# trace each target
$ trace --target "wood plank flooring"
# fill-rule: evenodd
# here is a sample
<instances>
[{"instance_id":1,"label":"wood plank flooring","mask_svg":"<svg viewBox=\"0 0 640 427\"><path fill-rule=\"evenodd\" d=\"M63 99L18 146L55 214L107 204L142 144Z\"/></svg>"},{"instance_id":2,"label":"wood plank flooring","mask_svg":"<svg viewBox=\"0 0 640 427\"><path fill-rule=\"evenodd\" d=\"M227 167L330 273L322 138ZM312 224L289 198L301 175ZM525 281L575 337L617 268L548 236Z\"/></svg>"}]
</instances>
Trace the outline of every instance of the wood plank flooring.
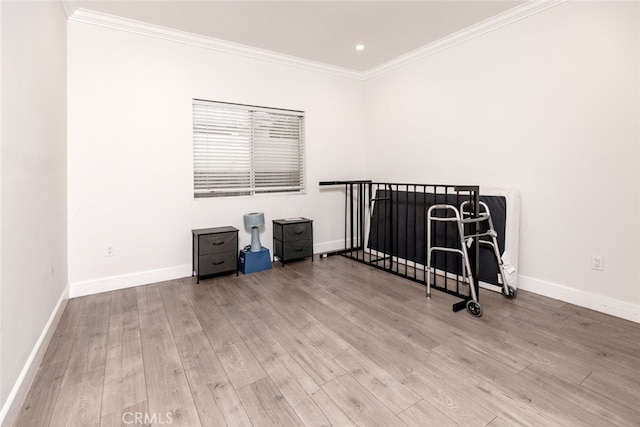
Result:
<instances>
[{"instance_id":1,"label":"wood plank flooring","mask_svg":"<svg viewBox=\"0 0 640 427\"><path fill-rule=\"evenodd\" d=\"M484 317L475 319L465 312L452 313L454 297L435 291L428 301L423 286L341 257L330 257L319 262L303 261L248 275L218 277L195 284L193 277L74 299L69 301L15 425L20 426L111 426L115 425L290 426L400 426L640 426L640 325L523 291L513 301L486 290L481 292Z\"/></svg>"}]
</instances>

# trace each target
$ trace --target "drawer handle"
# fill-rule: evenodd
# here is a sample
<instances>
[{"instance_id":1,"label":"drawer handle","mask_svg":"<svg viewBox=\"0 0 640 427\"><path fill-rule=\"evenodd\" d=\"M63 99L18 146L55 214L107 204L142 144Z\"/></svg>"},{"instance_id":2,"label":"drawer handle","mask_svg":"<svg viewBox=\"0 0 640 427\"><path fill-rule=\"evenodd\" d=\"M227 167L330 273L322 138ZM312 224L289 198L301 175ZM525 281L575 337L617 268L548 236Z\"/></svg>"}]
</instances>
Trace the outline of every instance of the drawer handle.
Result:
<instances>
[{"instance_id":1,"label":"drawer handle","mask_svg":"<svg viewBox=\"0 0 640 427\"><path fill-rule=\"evenodd\" d=\"M304 247L300 247L300 248L294 250L297 252L303 251L304 249Z\"/></svg>"},{"instance_id":2,"label":"drawer handle","mask_svg":"<svg viewBox=\"0 0 640 427\"><path fill-rule=\"evenodd\" d=\"M303 230L298 230L300 231L295 231L294 234L301 234L305 231Z\"/></svg>"},{"instance_id":3,"label":"drawer handle","mask_svg":"<svg viewBox=\"0 0 640 427\"><path fill-rule=\"evenodd\" d=\"M212 265L219 265L224 264L225 261L220 261L216 262L212 262Z\"/></svg>"},{"instance_id":4,"label":"drawer handle","mask_svg":"<svg viewBox=\"0 0 640 427\"><path fill-rule=\"evenodd\" d=\"M212 244L216 246L219 245L223 245L224 243L224 241L220 241L222 242L212 242Z\"/></svg>"}]
</instances>

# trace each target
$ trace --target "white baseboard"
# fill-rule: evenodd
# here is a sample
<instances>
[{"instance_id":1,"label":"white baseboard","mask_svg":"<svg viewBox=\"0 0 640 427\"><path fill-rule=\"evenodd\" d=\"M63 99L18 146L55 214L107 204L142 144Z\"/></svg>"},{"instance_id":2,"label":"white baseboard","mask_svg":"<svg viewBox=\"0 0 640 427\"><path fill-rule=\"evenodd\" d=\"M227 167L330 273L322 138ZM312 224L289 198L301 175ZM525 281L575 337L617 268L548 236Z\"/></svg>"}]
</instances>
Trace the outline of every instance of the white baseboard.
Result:
<instances>
[{"instance_id":1,"label":"white baseboard","mask_svg":"<svg viewBox=\"0 0 640 427\"><path fill-rule=\"evenodd\" d=\"M106 277L82 282L72 283L70 286L70 297L72 298L116 290L148 284L177 279L192 275L192 265L182 265L161 269L145 271L122 275Z\"/></svg>"},{"instance_id":2,"label":"white baseboard","mask_svg":"<svg viewBox=\"0 0 640 427\"><path fill-rule=\"evenodd\" d=\"M70 298L72 298L138 286L191 276L192 274L192 265L181 265L172 267L161 269L138 272L116 276L112 276L80 282L70 283ZM314 244L314 252L315 254L339 250L344 248L344 240L339 240Z\"/></svg>"},{"instance_id":3,"label":"white baseboard","mask_svg":"<svg viewBox=\"0 0 640 427\"><path fill-rule=\"evenodd\" d=\"M628 303L620 300L597 294L590 293L549 282L525 276L519 275L519 289L528 291L579 306L635 322L640 324L640 305Z\"/></svg>"},{"instance_id":4,"label":"white baseboard","mask_svg":"<svg viewBox=\"0 0 640 427\"><path fill-rule=\"evenodd\" d=\"M545 281L521 275L518 276L517 288L593 310L638 323L640 323L640 305L630 303L598 294L589 293L576 289ZM338 240L314 245L314 253L321 253L339 250L344 248L344 240ZM501 292L501 287L483 282L481 282L480 287L496 292Z\"/></svg>"},{"instance_id":5,"label":"white baseboard","mask_svg":"<svg viewBox=\"0 0 640 427\"><path fill-rule=\"evenodd\" d=\"M518 288L587 308L635 322L640 324L640 305L634 304L597 294L589 293L580 290L549 282L525 276L519 275ZM69 288L69 297L71 298L137 286L192 276L192 265L182 265L168 268L139 272L123 275L107 277L83 282L72 283ZM340 250L344 248L344 240L324 242L314 245L314 253L318 254ZM493 287L483 286L495 291L499 291L499 287Z\"/></svg>"},{"instance_id":6,"label":"white baseboard","mask_svg":"<svg viewBox=\"0 0 640 427\"><path fill-rule=\"evenodd\" d=\"M345 240L337 240L333 241L318 243L314 243L314 254L321 254L341 250L345 248Z\"/></svg>"},{"instance_id":7,"label":"white baseboard","mask_svg":"<svg viewBox=\"0 0 640 427\"><path fill-rule=\"evenodd\" d=\"M69 297L69 285L63 291L34 347L29 355L21 372L2 407L0 411L0 426L10 426L14 424L20 409L36 375L45 353L56 329Z\"/></svg>"}]
</instances>

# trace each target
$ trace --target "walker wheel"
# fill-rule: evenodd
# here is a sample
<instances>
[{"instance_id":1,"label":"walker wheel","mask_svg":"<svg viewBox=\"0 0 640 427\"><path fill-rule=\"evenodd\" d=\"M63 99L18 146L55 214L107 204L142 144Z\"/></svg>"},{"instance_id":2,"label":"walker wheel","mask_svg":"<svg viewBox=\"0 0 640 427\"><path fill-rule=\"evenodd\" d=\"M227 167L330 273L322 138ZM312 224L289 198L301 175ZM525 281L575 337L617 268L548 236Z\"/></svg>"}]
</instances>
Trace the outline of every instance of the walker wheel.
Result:
<instances>
[{"instance_id":1,"label":"walker wheel","mask_svg":"<svg viewBox=\"0 0 640 427\"><path fill-rule=\"evenodd\" d=\"M479 302L477 302L473 300L468 300L466 306L467 311L473 316L476 317L481 317L483 313L483 311L482 307Z\"/></svg>"},{"instance_id":2,"label":"walker wheel","mask_svg":"<svg viewBox=\"0 0 640 427\"><path fill-rule=\"evenodd\" d=\"M505 291L504 286L501 291L502 295L508 299L515 299L517 295L517 289L513 288L513 287L508 285L507 287L507 291Z\"/></svg>"}]
</instances>

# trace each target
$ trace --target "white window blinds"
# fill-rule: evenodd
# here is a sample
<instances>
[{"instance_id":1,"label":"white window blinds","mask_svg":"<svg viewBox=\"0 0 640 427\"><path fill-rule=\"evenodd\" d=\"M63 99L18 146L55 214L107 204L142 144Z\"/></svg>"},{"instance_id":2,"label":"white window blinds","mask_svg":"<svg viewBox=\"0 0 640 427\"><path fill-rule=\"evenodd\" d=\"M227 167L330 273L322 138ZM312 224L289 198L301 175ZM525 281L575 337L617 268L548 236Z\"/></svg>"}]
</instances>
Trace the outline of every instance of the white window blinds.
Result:
<instances>
[{"instance_id":1,"label":"white window blinds","mask_svg":"<svg viewBox=\"0 0 640 427\"><path fill-rule=\"evenodd\" d=\"M238 195L250 195L264 193L304 192L304 112L199 100L193 99L193 131L194 193L195 197L208 197Z\"/></svg>"}]
</instances>

